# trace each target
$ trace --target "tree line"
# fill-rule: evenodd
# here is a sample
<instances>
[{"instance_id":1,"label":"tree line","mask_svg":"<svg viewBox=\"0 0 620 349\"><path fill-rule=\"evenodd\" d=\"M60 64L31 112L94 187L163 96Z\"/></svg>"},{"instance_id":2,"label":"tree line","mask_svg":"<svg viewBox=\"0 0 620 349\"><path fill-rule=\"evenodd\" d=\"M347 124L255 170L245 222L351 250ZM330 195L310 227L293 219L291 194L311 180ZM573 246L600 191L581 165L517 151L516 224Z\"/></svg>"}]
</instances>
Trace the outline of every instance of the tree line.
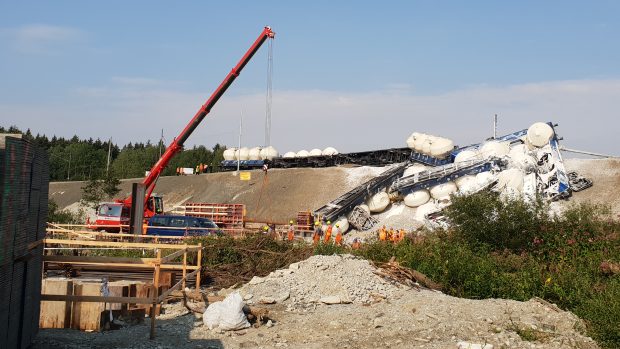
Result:
<instances>
[{"instance_id":1,"label":"tree line","mask_svg":"<svg viewBox=\"0 0 620 349\"><path fill-rule=\"evenodd\" d=\"M24 132L14 126L7 128L0 126L0 133L22 133L24 138L48 151L50 164L50 181L77 181L100 180L112 178L133 178L144 177L146 171L150 170L166 149L166 145L161 143L153 144L149 141L145 143L129 143L121 147L117 144L97 139L81 139L76 135L69 139L55 136L51 138L39 134L33 135L29 129ZM209 149L202 145L181 151L172 159L162 173L163 176L175 175L177 167L189 167L194 168L201 163L208 165L212 172L220 171L220 164L223 159L224 146L216 144L213 148ZM108 164L108 153L110 159Z\"/></svg>"}]
</instances>

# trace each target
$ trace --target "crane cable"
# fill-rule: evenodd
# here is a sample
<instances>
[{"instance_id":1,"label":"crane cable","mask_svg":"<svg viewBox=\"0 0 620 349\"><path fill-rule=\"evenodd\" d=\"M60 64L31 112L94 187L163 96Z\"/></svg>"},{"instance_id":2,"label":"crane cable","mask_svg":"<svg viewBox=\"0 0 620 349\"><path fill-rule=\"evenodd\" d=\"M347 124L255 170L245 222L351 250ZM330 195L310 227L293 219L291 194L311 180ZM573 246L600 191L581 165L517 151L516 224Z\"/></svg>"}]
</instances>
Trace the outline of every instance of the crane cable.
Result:
<instances>
[{"instance_id":1,"label":"crane cable","mask_svg":"<svg viewBox=\"0 0 620 349\"><path fill-rule=\"evenodd\" d=\"M266 147L271 146L271 123L272 101L272 89L273 67L273 39L269 39L268 42L267 65L267 80L266 103L265 126L265 138L264 142Z\"/></svg>"},{"instance_id":2,"label":"crane cable","mask_svg":"<svg viewBox=\"0 0 620 349\"><path fill-rule=\"evenodd\" d=\"M273 39L268 39L267 66L267 79L266 102L265 127L265 138L264 142L266 148L271 145L271 122L272 100L272 89L273 67ZM268 184L268 173L265 172L258 199L256 206L256 210L258 211L260 207L263 191L267 190ZM271 207L271 200L268 190L265 196L266 196L267 206ZM272 216L268 216L268 220L271 220Z\"/></svg>"}]
</instances>

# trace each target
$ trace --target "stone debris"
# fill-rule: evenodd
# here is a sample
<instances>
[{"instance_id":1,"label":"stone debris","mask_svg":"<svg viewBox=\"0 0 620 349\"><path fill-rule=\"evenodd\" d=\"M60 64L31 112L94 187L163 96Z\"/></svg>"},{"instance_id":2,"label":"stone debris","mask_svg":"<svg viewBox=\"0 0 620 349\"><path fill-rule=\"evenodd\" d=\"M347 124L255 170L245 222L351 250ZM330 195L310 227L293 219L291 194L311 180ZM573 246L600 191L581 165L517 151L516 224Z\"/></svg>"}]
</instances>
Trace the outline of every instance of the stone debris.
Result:
<instances>
[{"instance_id":1,"label":"stone debris","mask_svg":"<svg viewBox=\"0 0 620 349\"><path fill-rule=\"evenodd\" d=\"M376 295L381 295L381 299L389 299L400 286L391 284L373 273L377 270L366 260L349 255L335 255L331 256L314 256L304 261L292 264L288 269L276 270L264 278L254 278L239 290L246 300L249 294L263 304L286 303L293 308L304 307L317 303L322 304L344 304L348 303L361 304L368 304L377 300Z\"/></svg>"}]
</instances>

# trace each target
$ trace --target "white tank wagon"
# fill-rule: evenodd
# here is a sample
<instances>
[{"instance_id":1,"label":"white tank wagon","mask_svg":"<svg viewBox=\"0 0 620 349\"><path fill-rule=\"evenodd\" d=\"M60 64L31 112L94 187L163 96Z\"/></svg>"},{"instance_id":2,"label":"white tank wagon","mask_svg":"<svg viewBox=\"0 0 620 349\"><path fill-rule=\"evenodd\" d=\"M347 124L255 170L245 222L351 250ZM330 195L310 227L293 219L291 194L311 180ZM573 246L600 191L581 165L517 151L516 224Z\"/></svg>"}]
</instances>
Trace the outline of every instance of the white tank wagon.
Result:
<instances>
[{"instance_id":1,"label":"white tank wagon","mask_svg":"<svg viewBox=\"0 0 620 349\"><path fill-rule=\"evenodd\" d=\"M322 154L322 150L318 149L319 148L315 148L311 150L310 149L309 156L321 156Z\"/></svg>"}]
</instances>

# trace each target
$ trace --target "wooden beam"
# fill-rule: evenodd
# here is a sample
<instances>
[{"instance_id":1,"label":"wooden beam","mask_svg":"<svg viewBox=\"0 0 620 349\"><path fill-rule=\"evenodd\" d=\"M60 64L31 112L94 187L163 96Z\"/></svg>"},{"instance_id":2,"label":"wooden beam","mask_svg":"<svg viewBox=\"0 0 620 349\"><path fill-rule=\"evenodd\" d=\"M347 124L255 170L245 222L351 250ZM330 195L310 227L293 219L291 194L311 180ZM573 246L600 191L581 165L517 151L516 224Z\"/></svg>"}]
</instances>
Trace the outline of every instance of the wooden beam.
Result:
<instances>
[{"instance_id":1,"label":"wooden beam","mask_svg":"<svg viewBox=\"0 0 620 349\"><path fill-rule=\"evenodd\" d=\"M100 266L121 267L130 267L138 269L151 268L152 270L156 265L154 261L153 264L122 263L96 262L78 262L80 261L72 262L64 262L54 261L46 263L53 263L58 264L65 263L63 264L84 265ZM162 264L160 266L163 271L176 270L182 270L184 265L168 264ZM188 266L185 268L192 270L199 269L199 266Z\"/></svg>"},{"instance_id":2,"label":"wooden beam","mask_svg":"<svg viewBox=\"0 0 620 349\"><path fill-rule=\"evenodd\" d=\"M168 297L171 293L179 288L185 282L187 277L188 278L194 276L200 270L196 270L186 275L186 278L183 278L178 282L166 291L159 296L159 300L158 300L160 303Z\"/></svg>"},{"instance_id":3,"label":"wooden beam","mask_svg":"<svg viewBox=\"0 0 620 349\"><path fill-rule=\"evenodd\" d=\"M120 263L127 264L125 263L136 264L151 264L156 258L142 258L120 257L92 256L71 256L51 255L47 255L43 257L43 261L46 262L78 263L102 263L109 264Z\"/></svg>"},{"instance_id":4,"label":"wooden beam","mask_svg":"<svg viewBox=\"0 0 620 349\"><path fill-rule=\"evenodd\" d=\"M176 250L181 249L202 247L198 245L175 244L151 243L116 242L104 241L80 241L76 240L54 239L44 239L44 244L62 244L67 245L90 246L115 247L149 248L166 249L172 249Z\"/></svg>"},{"instance_id":5,"label":"wooden beam","mask_svg":"<svg viewBox=\"0 0 620 349\"><path fill-rule=\"evenodd\" d=\"M91 302L114 303L125 303L146 304L150 304L153 300L150 298L128 297L115 297L93 296L68 295L41 294L41 301L59 301L82 302Z\"/></svg>"},{"instance_id":6,"label":"wooden beam","mask_svg":"<svg viewBox=\"0 0 620 349\"><path fill-rule=\"evenodd\" d=\"M171 261L171 260L184 254L187 252L187 248L180 250L173 253L165 256L161 258L161 261L162 263Z\"/></svg>"}]
</instances>

